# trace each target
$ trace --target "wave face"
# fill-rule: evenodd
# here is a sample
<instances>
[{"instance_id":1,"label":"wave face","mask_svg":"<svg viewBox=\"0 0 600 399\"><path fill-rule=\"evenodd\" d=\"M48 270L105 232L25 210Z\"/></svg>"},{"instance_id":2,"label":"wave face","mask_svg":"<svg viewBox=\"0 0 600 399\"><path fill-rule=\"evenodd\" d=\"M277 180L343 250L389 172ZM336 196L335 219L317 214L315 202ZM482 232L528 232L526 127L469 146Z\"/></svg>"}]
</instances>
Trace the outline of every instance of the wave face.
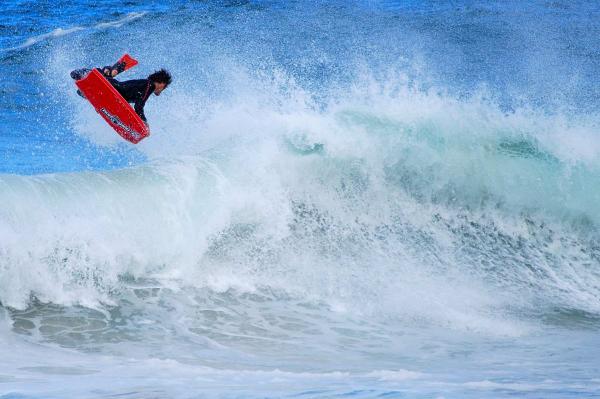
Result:
<instances>
[{"instance_id":1,"label":"wave face","mask_svg":"<svg viewBox=\"0 0 600 399\"><path fill-rule=\"evenodd\" d=\"M0 392L28 397L104 397L108 395L191 397L198 391L210 397L354 396L469 397L566 397L588 395L598 390L598 329L600 325L600 146L598 138L597 24L589 5L556 2L536 5L478 4L450 7L388 1L315 3L225 2L189 4L178 2L122 6L104 2L100 9L71 6L50 12L13 1L0 18L0 33L14 25L15 34L1 37L0 70L9 79L0 98L0 113L6 122L0 131L0 277L0 357ZM146 111L153 135L135 147L124 144L74 92L67 71L78 67L109 64L127 50L141 61L124 79L142 76L164 65L175 75L172 87L148 101ZM44 22L31 31L23 13Z\"/></svg>"}]
</instances>

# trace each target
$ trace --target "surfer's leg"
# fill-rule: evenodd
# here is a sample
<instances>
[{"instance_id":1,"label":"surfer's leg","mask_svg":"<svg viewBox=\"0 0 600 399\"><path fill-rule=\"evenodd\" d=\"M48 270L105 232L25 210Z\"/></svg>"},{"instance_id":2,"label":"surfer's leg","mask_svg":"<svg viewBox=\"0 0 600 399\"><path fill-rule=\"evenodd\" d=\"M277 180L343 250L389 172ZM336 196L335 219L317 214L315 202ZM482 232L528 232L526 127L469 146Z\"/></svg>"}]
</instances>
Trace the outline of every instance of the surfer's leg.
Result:
<instances>
[{"instance_id":1,"label":"surfer's leg","mask_svg":"<svg viewBox=\"0 0 600 399\"><path fill-rule=\"evenodd\" d=\"M109 78L113 78L115 77L126 69L126 63L122 61L118 61L118 62L111 66L106 66L102 68L102 72L105 77Z\"/></svg>"},{"instance_id":2,"label":"surfer's leg","mask_svg":"<svg viewBox=\"0 0 600 399\"><path fill-rule=\"evenodd\" d=\"M118 91L122 90L121 89L121 82L111 77L106 77L106 80Z\"/></svg>"}]
</instances>

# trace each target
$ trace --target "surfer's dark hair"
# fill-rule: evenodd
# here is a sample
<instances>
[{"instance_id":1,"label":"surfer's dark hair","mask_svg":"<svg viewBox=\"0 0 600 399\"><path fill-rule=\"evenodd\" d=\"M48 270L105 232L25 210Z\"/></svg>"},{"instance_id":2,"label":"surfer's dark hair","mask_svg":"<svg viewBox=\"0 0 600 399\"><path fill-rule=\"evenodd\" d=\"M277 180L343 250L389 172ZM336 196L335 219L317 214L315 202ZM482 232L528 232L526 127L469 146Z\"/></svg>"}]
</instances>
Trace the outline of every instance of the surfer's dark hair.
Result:
<instances>
[{"instance_id":1,"label":"surfer's dark hair","mask_svg":"<svg viewBox=\"0 0 600 399\"><path fill-rule=\"evenodd\" d=\"M161 70L156 71L150 75L149 75L148 79L152 81L152 82L161 83L165 83L167 87L169 85L170 85L172 81L172 77L168 71L164 69L159 69Z\"/></svg>"}]
</instances>

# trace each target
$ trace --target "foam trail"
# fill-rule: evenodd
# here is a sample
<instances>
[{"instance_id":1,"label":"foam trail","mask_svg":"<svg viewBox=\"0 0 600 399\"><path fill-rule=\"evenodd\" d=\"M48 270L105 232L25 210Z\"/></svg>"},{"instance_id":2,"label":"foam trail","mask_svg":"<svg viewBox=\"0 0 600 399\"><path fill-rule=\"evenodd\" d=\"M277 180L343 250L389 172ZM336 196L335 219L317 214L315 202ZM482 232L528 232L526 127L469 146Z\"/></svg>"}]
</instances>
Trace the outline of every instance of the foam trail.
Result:
<instances>
[{"instance_id":1,"label":"foam trail","mask_svg":"<svg viewBox=\"0 0 600 399\"><path fill-rule=\"evenodd\" d=\"M4 49L7 51L18 50L27 48L39 43L51 39L69 35L73 33L91 29L96 30L101 30L111 28L116 28L120 27L124 24L140 18L144 16L147 12L131 12L124 17L114 21L104 22L89 26L78 26L62 29L64 28L57 28L50 32L29 38L20 45L15 47Z\"/></svg>"},{"instance_id":2,"label":"foam trail","mask_svg":"<svg viewBox=\"0 0 600 399\"><path fill-rule=\"evenodd\" d=\"M55 38L67 35L76 32L81 31L85 29L85 27L77 27L66 28L66 29L61 28L57 28L51 32L43 34L29 38L22 44L18 46L11 48L5 49L8 51L12 50L16 50L26 48L48 39Z\"/></svg>"},{"instance_id":3,"label":"foam trail","mask_svg":"<svg viewBox=\"0 0 600 399\"><path fill-rule=\"evenodd\" d=\"M103 29L107 28L120 27L124 24L143 17L148 12L130 12L125 17L114 21L104 22L92 26L97 29Z\"/></svg>"}]
</instances>

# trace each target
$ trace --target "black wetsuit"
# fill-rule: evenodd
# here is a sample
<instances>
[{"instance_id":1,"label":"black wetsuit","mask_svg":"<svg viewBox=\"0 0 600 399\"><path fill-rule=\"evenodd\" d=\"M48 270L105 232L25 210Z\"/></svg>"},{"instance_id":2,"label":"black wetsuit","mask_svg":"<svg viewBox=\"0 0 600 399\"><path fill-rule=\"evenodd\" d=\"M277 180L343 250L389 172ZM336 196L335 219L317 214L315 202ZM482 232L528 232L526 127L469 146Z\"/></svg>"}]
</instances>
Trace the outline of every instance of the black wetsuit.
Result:
<instances>
[{"instance_id":1,"label":"black wetsuit","mask_svg":"<svg viewBox=\"0 0 600 399\"><path fill-rule=\"evenodd\" d=\"M148 79L129 80L120 82L113 78L107 77L107 79L124 98L128 102L134 104L134 110L145 123L146 119L144 112L144 106L147 100L154 91L155 87L154 83Z\"/></svg>"},{"instance_id":2,"label":"black wetsuit","mask_svg":"<svg viewBox=\"0 0 600 399\"><path fill-rule=\"evenodd\" d=\"M147 79L142 79L123 81L122 82L108 76L104 72L107 68L110 72L113 67L106 67L102 68L96 68L111 84L124 98L128 102L134 104L134 110L145 123L146 119L144 112L144 106L148 98L155 91L155 83ZM71 77L76 80L81 79L91 71L88 69L80 69L71 72Z\"/></svg>"}]
</instances>

